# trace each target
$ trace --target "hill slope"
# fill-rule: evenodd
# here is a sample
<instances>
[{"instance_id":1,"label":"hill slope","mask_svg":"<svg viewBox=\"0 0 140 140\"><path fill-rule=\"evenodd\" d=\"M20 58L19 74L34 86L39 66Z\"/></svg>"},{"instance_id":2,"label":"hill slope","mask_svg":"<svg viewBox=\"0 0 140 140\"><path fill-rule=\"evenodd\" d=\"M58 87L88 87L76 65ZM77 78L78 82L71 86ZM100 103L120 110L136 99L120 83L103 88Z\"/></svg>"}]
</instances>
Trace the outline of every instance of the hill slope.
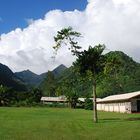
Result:
<instances>
[{"instance_id":1,"label":"hill slope","mask_svg":"<svg viewBox=\"0 0 140 140\"><path fill-rule=\"evenodd\" d=\"M23 81L14 74L7 66L0 63L0 85L4 85L5 86L10 87L18 91L23 91L27 89Z\"/></svg>"},{"instance_id":2,"label":"hill slope","mask_svg":"<svg viewBox=\"0 0 140 140\"><path fill-rule=\"evenodd\" d=\"M98 97L103 97L114 94L119 94L123 93L136 91L140 90L140 64L136 62L130 57L122 52L118 51L113 51L115 52L110 52L105 55L107 59L107 62L110 57L116 57L119 62L120 60L120 63L118 67L112 68L112 72L105 75L102 73L99 77L98 75L97 86L97 91ZM71 67L63 72L56 80L57 84L57 88L59 87L60 89L60 86L62 90L60 91L63 95L63 90L66 85L64 86L64 83L71 81L72 78L74 82L82 77L78 75L78 74L74 72L74 67ZM73 85L75 90L81 97L92 96L92 83L85 76L85 80L81 82L77 82Z\"/></svg>"},{"instance_id":3,"label":"hill slope","mask_svg":"<svg viewBox=\"0 0 140 140\"><path fill-rule=\"evenodd\" d=\"M38 75L34 73L29 70L27 70L20 72L16 72L15 75L23 80L27 85L34 86L39 86L42 82L47 76L48 72L43 73L39 75ZM66 69L68 68L62 64L60 65L53 70L52 72L56 78L58 76Z\"/></svg>"},{"instance_id":4,"label":"hill slope","mask_svg":"<svg viewBox=\"0 0 140 140\"><path fill-rule=\"evenodd\" d=\"M42 79L43 78L38 75L34 73L29 70L27 70L20 72L16 72L15 75L20 78L28 85L36 86L40 84L42 80Z\"/></svg>"},{"instance_id":5,"label":"hill slope","mask_svg":"<svg viewBox=\"0 0 140 140\"><path fill-rule=\"evenodd\" d=\"M122 52L118 51L113 51L115 52L110 52L107 54L106 55L109 59L109 57L113 57L115 56L120 62L119 66L114 68L111 73L108 74L108 76L103 76L99 81L97 89L97 92L99 96L103 97L108 95L117 94L131 92L140 90L140 64L136 62L130 57Z\"/></svg>"}]
</instances>

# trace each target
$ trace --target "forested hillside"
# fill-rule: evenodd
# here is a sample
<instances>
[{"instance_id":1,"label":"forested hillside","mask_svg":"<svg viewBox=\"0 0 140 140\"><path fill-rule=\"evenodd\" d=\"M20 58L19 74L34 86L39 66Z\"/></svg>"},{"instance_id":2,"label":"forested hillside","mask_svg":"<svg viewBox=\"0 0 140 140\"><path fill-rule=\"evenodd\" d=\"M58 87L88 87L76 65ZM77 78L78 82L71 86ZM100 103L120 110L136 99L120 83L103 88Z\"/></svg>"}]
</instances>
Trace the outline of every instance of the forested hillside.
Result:
<instances>
[{"instance_id":1,"label":"forested hillside","mask_svg":"<svg viewBox=\"0 0 140 140\"><path fill-rule=\"evenodd\" d=\"M66 73L64 72L67 71L68 68L62 64L60 65L52 71L48 71L47 73L41 74L44 78L39 86L43 92L45 94L43 95L50 96L56 96L56 92L55 94L56 91L57 85L57 82L58 84L57 79L59 79L60 76L64 74L62 73Z\"/></svg>"},{"instance_id":2,"label":"forested hillside","mask_svg":"<svg viewBox=\"0 0 140 140\"><path fill-rule=\"evenodd\" d=\"M34 73L33 72L29 70L24 70L26 71L17 72L14 74L25 82L27 86L32 87L37 87L41 84L42 84L43 81L46 77L47 79L48 72L43 73L39 75ZM58 76L66 69L67 69L67 67L61 64L62 65L60 65L53 70L52 72L56 78Z\"/></svg>"},{"instance_id":3,"label":"forested hillside","mask_svg":"<svg viewBox=\"0 0 140 140\"><path fill-rule=\"evenodd\" d=\"M69 68L67 68L63 65L61 65L56 68L52 71L39 75L37 75L29 71L25 71L18 73L14 74L8 67L2 64L0 64L0 84L8 87L12 87L14 89L18 91L23 91L27 89L24 83L25 81L26 85L28 85L39 86L42 90L44 95L47 96L56 96L70 94L74 93L81 97L91 97L92 95L92 84L90 80L90 76L82 76L76 71L76 67L73 66ZM99 75L98 74L97 83L97 93L98 97L103 97L114 94L117 94L129 92L136 91L140 90L140 64L134 61L133 59L122 52L118 51L110 52L105 55L107 67L106 66L104 72ZM113 60L113 62L110 64L110 60ZM111 66L113 63L118 65L113 65ZM116 58L114 60L112 58Z\"/></svg>"},{"instance_id":4,"label":"forested hillside","mask_svg":"<svg viewBox=\"0 0 140 140\"><path fill-rule=\"evenodd\" d=\"M34 73L29 70L24 70L26 71L16 72L15 75L20 78L29 86L38 86L41 82L43 79L43 77Z\"/></svg>"},{"instance_id":5,"label":"forested hillside","mask_svg":"<svg viewBox=\"0 0 140 140\"><path fill-rule=\"evenodd\" d=\"M41 95L42 97L42 92L38 89L37 88L31 89L29 91L29 89L22 79L21 79L14 74L6 65L0 64L0 106L28 106L34 103L39 103L40 101Z\"/></svg>"},{"instance_id":6,"label":"forested hillside","mask_svg":"<svg viewBox=\"0 0 140 140\"><path fill-rule=\"evenodd\" d=\"M14 74L6 65L0 64L0 85L6 86L15 89L13 90L22 91L28 90L27 89L23 81Z\"/></svg>"},{"instance_id":7,"label":"forested hillside","mask_svg":"<svg viewBox=\"0 0 140 140\"><path fill-rule=\"evenodd\" d=\"M122 52L118 51L113 51L115 52L110 52L105 55L106 59L106 65L104 72L99 75L98 74L97 83L97 93L98 97L103 97L114 94L118 94L140 90L140 64L136 62L131 58ZM72 66L60 74L57 78L52 75L54 74L50 72L49 80L45 79L43 83L47 83L44 85L42 89L47 96L56 96L64 94L64 95L68 94L72 94L72 92L74 92L79 95L77 96L84 97L91 97L92 95L92 87L90 79L90 75L81 77L81 75L77 72L75 67L73 66ZM116 63L115 65L109 66L110 65L110 60L114 60L111 64ZM111 59L114 58L116 59ZM107 69L110 68L109 70Z\"/></svg>"},{"instance_id":8,"label":"forested hillside","mask_svg":"<svg viewBox=\"0 0 140 140\"><path fill-rule=\"evenodd\" d=\"M119 62L119 64L115 67L112 66L110 72L105 75L102 76L98 83L97 92L98 96L103 97L108 95L117 94L123 93L136 91L140 90L140 64L136 62L130 57L123 53L124 52L114 51L116 52L111 52L107 54L106 55L108 59L114 57L116 57Z\"/></svg>"}]
</instances>

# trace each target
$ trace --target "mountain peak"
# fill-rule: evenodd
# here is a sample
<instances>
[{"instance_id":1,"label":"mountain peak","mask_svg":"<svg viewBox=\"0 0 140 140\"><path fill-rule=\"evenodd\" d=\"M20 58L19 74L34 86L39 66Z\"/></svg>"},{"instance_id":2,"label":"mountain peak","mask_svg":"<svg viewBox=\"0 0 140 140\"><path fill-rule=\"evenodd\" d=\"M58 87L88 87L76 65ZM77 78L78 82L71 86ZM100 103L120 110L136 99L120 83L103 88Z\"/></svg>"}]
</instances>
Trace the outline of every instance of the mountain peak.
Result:
<instances>
[{"instance_id":1,"label":"mountain peak","mask_svg":"<svg viewBox=\"0 0 140 140\"><path fill-rule=\"evenodd\" d=\"M37 74L33 72L28 69L20 72L17 73L25 73L37 75Z\"/></svg>"},{"instance_id":2,"label":"mountain peak","mask_svg":"<svg viewBox=\"0 0 140 140\"><path fill-rule=\"evenodd\" d=\"M56 69L61 69L59 68L63 69L67 69L67 68L64 64L60 64L60 65L56 67L53 71Z\"/></svg>"},{"instance_id":3,"label":"mountain peak","mask_svg":"<svg viewBox=\"0 0 140 140\"><path fill-rule=\"evenodd\" d=\"M52 72L56 75L60 74L62 72L66 69L68 68L64 65L62 64L60 65L53 70Z\"/></svg>"},{"instance_id":4,"label":"mountain peak","mask_svg":"<svg viewBox=\"0 0 140 140\"><path fill-rule=\"evenodd\" d=\"M0 64L0 75L7 75L11 77L13 76L13 73L9 67L1 63Z\"/></svg>"}]
</instances>

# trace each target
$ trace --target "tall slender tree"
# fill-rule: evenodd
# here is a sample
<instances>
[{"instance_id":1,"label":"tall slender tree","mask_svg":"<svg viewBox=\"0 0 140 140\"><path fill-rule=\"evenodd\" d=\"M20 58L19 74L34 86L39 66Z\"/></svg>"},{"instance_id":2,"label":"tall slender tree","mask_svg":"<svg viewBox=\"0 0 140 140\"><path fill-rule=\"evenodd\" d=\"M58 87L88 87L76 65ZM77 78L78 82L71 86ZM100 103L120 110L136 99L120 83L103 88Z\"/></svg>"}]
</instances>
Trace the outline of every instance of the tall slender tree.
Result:
<instances>
[{"instance_id":1,"label":"tall slender tree","mask_svg":"<svg viewBox=\"0 0 140 140\"><path fill-rule=\"evenodd\" d=\"M81 48L78 44L78 42L74 39L81 36L81 34L75 31L70 27L66 28L65 28L60 31L58 31L56 36L54 37L55 45L53 48L57 51L59 48L63 46L63 45L68 46L68 49L71 50L72 54L77 56L77 59L74 65L78 65L79 67L80 73L85 73L90 71L92 75L93 81L93 88L94 106L94 122L96 122L98 121L97 116L96 97L96 77L99 72L100 72L103 67L102 63L103 59L103 55L102 54L105 48L105 46L104 45L100 45L96 46L93 48L90 46L87 52L86 50L85 50L81 52L80 50ZM69 45L67 44L68 42L69 44Z\"/></svg>"},{"instance_id":2,"label":"tall slender tree","mask_svg":"<svg viewBox=\"0 0 140 140\"><path fill-rule=\"evenodd\" d=\"M94 101L93 105L94 113L93 118L94 122L98 122L97 111L96 96L97 96L96 93L96 85L97 75L101 72L103 71L104 67L104 57L103 52L105 48L105 45L100 45L100 44L94 47L90 46L89 45L89 49L87 50L85 50L79 54L77 59L75 63L73 64L79 67L79 70L81 74L86 74L88 72L92 73L90 75L91 79L92 77L93 93L93 103Z\"/></svg>"}]
</instances>

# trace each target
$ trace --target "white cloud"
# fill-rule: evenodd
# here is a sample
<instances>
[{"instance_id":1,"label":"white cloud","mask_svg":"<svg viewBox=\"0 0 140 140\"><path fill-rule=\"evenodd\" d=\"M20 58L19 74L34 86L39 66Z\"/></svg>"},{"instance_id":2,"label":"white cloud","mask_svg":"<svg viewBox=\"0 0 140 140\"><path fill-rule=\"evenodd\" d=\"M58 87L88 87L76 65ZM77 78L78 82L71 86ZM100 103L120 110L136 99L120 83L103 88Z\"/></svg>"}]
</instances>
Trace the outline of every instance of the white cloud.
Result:
<instances>
[{"instance_id":1,"label":"white cloud","mask_svg":"<svg viewBox=\"0 0 140 140\"><path fill-rule=\"evenodd\" d=\"M94 45L100 43L104 43L109 50L119 50L123 51L135 59L135 60L140 62L140 54L139 56L140 48L140 27L139 29L140 21L140 0L88 0L88 5L84 11L77 11L79 10L61 12L61 10L54 10L49 12L45 15L44 19L32 20L28 20L31 21L28 27L22 30L18 28L12 31L7 34L2 34L0 44L0 62L1 62L9 66L15 71L21 71L19 70L29 69L37 73L41 73L53 68L62 63L69 66L74 59L66 48L61 48L61 51L59 51L55 61L51 58L53 54L53 49L50 47L54 44L53 37L57 31L64 27L72 26L75 30L81 32L84 37L80 39L80 44L85 48L87 48L89 44Z\"/></svg>"}]
</instances>

